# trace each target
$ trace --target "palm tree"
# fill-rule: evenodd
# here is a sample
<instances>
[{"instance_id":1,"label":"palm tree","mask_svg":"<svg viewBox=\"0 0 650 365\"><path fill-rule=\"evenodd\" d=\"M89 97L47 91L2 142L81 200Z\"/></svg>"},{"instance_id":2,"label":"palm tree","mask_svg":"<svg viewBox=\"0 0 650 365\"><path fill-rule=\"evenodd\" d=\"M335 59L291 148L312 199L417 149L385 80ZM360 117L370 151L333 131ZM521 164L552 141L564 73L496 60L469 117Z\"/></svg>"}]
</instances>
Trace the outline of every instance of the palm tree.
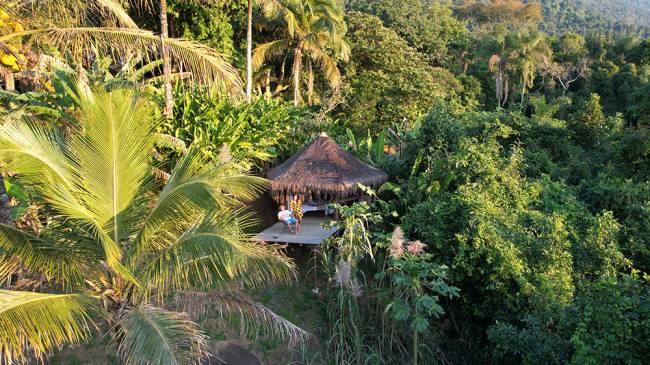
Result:
<instances>
[{"instance_id":1,"label":"palm tree","mask_svg":"<svg viewBox=\"0 0 650 365\"><path fill-rule=\"evenodd\" d=\"M511 33L494 37L493 44L489 48L492 53L489 57L488 62L488 68L493 74L495 81L495 85L497 104L501 108L508 102L509 88L509 80L510 76L519 78L521 86L521 105L523 105L526 90L533 86L534 79L538 70L550 56L550 50L544 42L544 38L542 34L538 32L521 31L523 32Z\"/></svg>"},{"instance_id":2,"label":"palm tree","mask_svg":"<svg viewBox=\"0 0 650 365\"><path fill-rule=\"evenodd\" d=\"M163 183L153 177L150 156L157 138L151 103L127 89L106 90L89 86L80 81L76 91L78 108L76 129L64 136L21 114L6 115L0 130L0 150L8 168L34 187L38 199L49 214L44 227L38 236L0 223L0 277L13 277L11 290L0 290L0 362L7 364L26 361L32 356L41 359L52 350L66 344L86 341L99 328L106 328L118 348L122 361L127 364L175 364L195 361L206 353L206 338L187 314L174 311L169 305L173 294L185 299L205 297L221 311L237 313L251 329L261 328L297 340L306 333L262 306L235 294L241 286L260 286L276 281L290 281L296 276L293 264L274 247L253 243L242 232L248 220L234 207L255 196L265 181L243 173L241 165L224 153L216 164L209 164L196 149L190 148ZM105 327L96 325L102 320L109 324Z\"/></svg>"},{"instance_id":3,"label":"palm tree","mask_svg":"<svg viewBox=\"0 0 650 365\"><path fill-rule=\"evenodd\" d=\"M246 70L246 98L248 103L251 102L253 82L252 54L252 28L253 6L253 0L247 0L247 42L246 55L247 59Z\"/></svg>"},{"instance_id":4,"label":"palm tree","mask_svg":"<svg viewBox=\"0 0 650 365\"><path fill-rule=\"evenodd\" d=\"M242 83L237 70L217 51L194 41L166 37L164 31L158 36L148 31L139 29L117 0L16 0L3 6L13 19L17 19L28 29L0 36L0 43L6 43L19 39L26 39L29 44L42 44L48 47L54 46L64 53L82 59L90 54L90 44L102 53L114 55L118 58L130 54L142 54L151 59L163 58L176 64L177 68L191 72L193 78L200 83L209 84L234 95L241 95ZM171 66L163 61L165 81L170 79ZM134 2L147 3L151 0L134 0ZM161 18L161 24L166 24L166 20ZM165 87L167 96L169 87ZM161 11L165 4L161 3Z\"/></svg>"},{"instance_id":5,"label":"palm tree","mask_svg":"<svg viewBox=\"0 0 650 365\"><path fill-rule=\"evenodd\" d=\"M508 77L506 69L507 63L507 58L503 58L497 53L491 55L488 61L488 68L493 74L495 81L495 93L498 107L503 107L508 99L509 88L508 81Z\"/></svg>"},{"instance_id":6,"label":"palm tree","mask_svg":"<svg viewBox=\"0 0 650 365\"><path fill-rule=\"evenodd\" d=\"M521 105L523 108L525 93L528 88L532 87L536 74L538 70L550 56L550 51L544 42L544 38L543 33L535 32L514 33L511 41L513 50L509 56L511 67L520 75L521 89Z\"/></svg>"},{"instance_id":7,"label":"palm tree","mask_svg":"<svg viewBox=\"0 0 650 365\"><path fill-rule=\"evenodd\" d=\"M167 10L167 4L166 0L160 0L160 34L162 55L164 83L164 101L165 99L164 115L170 120L173 116L173 100L171 80L171 64L169 50L166 45L166 41L169 37L168 31Z\"/></svg>"},{"instance_id":8,"label":"palm tree","mask_svg":"<svg viewBox=\"0 0 650 365\"><path fill-rule=\"evenodd\" d=\"M293 80L294 106L301 102L300 83L304 58L307 63L307 88L308 104L312 105L313 99L314 74L313 63L319 66L330 86L335 88L339 86L341 77L336 60L328 54L328 50L333 50L334 54L342 60L348 61L350 49L344 38L347 28L344 21L342 8L333 0L278 0L263 2L263 12L268 19L282 21L285 25L284 38L259 45L253 55L253 67L259 69L266 60L289 53L293 56L292 76Z\"/></svg>"}]
</instances>

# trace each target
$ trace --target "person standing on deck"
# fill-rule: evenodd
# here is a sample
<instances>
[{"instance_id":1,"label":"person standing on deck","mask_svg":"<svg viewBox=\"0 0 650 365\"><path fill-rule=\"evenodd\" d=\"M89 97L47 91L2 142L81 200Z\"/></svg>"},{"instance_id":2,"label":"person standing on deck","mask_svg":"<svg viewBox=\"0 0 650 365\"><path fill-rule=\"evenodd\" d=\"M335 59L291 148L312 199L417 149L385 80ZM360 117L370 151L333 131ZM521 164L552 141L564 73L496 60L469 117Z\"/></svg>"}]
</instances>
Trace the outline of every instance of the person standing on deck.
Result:
<instances>
[{"instance_id":1,"label":"person standing on deck","mask_svg":"<svg viewBox=\"0 0 650 365\"><path fill-rule=\"evenodd\" d=\"M301 228L303 215L302 206L303 201L300 198L296 193L292 198L290 202L290 210L293 212L293 216L296 218L297 222L296 226L298 231L299 232Z\"/></svg>"}]
</instances>

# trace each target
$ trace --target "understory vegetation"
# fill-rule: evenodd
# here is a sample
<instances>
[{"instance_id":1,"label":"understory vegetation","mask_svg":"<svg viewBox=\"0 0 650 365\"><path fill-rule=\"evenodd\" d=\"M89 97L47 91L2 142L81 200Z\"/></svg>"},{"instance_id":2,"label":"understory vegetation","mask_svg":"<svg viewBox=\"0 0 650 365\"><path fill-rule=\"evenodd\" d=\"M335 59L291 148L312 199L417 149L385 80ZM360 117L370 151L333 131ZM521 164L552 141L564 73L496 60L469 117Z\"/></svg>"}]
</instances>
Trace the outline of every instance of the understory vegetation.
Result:
<instances>
[{"instance_id":1,"label":"understory vegetation","mask_svg":"<svg viewBox=\"0 0 650 365\"><path fill-rule=\"evenodd\" d=\"M242 345L270 364L650 364L650 45L647 1L566 1L292 0L228 1L0 0L0 363L76 363L173 364L206 361L226 342ZM387 173L388 181L376 189L360 186L368 200L333 207L341 217L327 226L339 230L316 250L257 243L250 238L264 219L255 209L266 189L265 171L291 157L324 131L360 160Z\"/></svg>"}]
</instances>

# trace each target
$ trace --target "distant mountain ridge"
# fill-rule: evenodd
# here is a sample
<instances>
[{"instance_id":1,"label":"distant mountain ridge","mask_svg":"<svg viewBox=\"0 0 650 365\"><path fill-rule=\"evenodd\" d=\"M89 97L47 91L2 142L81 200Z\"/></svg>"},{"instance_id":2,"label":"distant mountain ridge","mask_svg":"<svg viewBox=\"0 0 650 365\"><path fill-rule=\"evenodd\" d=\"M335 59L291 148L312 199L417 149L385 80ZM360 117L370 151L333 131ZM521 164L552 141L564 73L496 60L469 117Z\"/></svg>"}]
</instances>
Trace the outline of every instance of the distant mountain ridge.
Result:
<instances>
[{"instance_id":1,"label":"distant mountain ridge","mask_svg":"<svg viewBox=\"0 0 650 365\"><path fill-rule=\"evenodd\" d=\"M543 29L552 34L573 31L579 33L586 33L594 31L603 32L611 36L637 35L644 37L650 36L650 0L529 0L524 2L541 4L544 17Z\"/></svg>"}]
</instances>

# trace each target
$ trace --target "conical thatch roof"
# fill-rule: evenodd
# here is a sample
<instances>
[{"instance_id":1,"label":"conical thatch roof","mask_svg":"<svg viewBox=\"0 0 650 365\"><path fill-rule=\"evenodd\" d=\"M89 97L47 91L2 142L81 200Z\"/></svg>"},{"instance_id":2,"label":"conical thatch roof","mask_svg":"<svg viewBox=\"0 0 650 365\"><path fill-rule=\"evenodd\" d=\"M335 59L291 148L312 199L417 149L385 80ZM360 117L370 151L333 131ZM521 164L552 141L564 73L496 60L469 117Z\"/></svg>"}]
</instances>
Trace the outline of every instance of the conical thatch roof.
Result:
<instances>
[{"instance_id":1,"label":"conical thatch roof","mask_svg":"<svg viewBox=\"0 0 650 365\"><path fill-rule=\"evenodd\" d=\"M267 178L271 180L271 192L274 198L280 203L287 200L289 194L294 193L308 195L310 199L328 201L343 202L352 200L362 195L358 183L375 188L387 180L387 174L357 159L350 153L344 150L332 139L325 133L321 133L319 137L296 154L280 165L268 171Z\"/></svg>"}]
</instances>

